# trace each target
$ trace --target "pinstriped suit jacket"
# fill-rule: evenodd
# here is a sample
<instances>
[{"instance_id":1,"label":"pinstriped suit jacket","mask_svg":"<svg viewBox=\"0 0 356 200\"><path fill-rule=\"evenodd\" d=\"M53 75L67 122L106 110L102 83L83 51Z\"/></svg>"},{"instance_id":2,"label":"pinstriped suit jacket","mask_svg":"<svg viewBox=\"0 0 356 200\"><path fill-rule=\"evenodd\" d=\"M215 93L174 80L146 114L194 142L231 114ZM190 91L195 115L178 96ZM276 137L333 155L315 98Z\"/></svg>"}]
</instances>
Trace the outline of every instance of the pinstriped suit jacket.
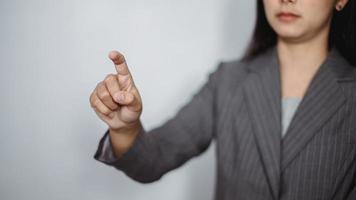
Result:
<instances>
[{"instance_id":1,"label":"pinstriped suit jacket","mask_svg":"<svg viewBox=\"0 0 356 200\"><path fill-rule=\"evenodd\" d=\"M281 138L281 92L280 75L277 51L275 45L249 62L243 62L238 60L220 63L200 90L174 116L159 127L147 131L143 128L134 144L120 159L110 160L105 158L103 144L109 132L104 135L94 156L95 159L124 172L130 178L143 183L148 183L158 180L167 172L180 166L192 157L197 156L206 150L213 139L216 140L217 174L214 200L236 199L243 200L268 200L272 199L301 200L356 199L356 68L348 63L335 48L331 50L313 78L283 138Z\"/></svg>"}]
</instances>

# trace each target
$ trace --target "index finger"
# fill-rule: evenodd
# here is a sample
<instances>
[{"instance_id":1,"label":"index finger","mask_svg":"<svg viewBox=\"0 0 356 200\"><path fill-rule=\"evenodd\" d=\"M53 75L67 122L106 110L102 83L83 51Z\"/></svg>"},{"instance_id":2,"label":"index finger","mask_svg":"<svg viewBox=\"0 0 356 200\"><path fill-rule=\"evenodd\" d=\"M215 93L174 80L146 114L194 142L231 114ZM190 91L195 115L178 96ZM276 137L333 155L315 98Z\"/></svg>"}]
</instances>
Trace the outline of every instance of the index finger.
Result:
<instances>
[{"instance_id":1,"label":"index finger","mask_svg":"<svg viewBox=\"0 0 356 200\"><path fill-rule=\"evenodd\" d=\"M130 75L130 71L129 70L126 61L124 57L120 52L114 50L109 53L109 57L113 62L115 65L116 70L118 74L123 75Z\"/></svg>"}]
</instances>

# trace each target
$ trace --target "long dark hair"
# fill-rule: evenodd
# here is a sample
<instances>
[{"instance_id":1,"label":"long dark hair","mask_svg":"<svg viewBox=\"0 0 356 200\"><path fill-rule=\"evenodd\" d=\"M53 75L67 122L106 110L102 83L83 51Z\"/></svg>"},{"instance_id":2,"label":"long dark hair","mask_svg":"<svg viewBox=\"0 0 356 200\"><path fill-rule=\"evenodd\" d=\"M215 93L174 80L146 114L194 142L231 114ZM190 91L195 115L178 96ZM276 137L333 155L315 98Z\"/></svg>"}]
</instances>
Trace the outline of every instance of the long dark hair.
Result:
<instances>
[{"instance_id":1,"label":"long dark hair","mask_svg":"<svg viewBox=\"0 0 356 200\"><path fill-rule=\"evenodd\" d=\"M345 7L340 11L334 10L333 16L330 29L329 40L329 49L334 46L339 50L343 57L356 67L356 0L349 0ZM270 47L276 45L277 41L277 35L268 22L265 13L263 2L262 0L257 0L257 13L255 28L250 42L241 60L250 60Z\"/></svg>"}]
</instances>

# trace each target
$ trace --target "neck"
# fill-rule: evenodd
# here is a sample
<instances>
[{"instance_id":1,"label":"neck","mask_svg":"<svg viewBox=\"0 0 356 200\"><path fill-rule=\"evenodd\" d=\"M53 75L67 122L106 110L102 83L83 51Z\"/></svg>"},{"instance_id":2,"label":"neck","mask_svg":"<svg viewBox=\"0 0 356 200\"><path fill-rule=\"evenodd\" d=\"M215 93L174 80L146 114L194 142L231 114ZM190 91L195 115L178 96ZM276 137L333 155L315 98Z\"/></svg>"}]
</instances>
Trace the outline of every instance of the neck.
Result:
<instances>
[{"instance_id":1,"label":"neck","mask_svg":"<svg viewBox=\"0 0 356 200\"><path fill-rule=\"evenodd\" d=\"M317 69L325 59L328 53L328 34L319 34L318 36L307 41L299 42L289 42L279 37L277 43L277 48L279 60L280 64L283 69L289 69L307 71L316 71Z\"/></svg>"}]
</instances>

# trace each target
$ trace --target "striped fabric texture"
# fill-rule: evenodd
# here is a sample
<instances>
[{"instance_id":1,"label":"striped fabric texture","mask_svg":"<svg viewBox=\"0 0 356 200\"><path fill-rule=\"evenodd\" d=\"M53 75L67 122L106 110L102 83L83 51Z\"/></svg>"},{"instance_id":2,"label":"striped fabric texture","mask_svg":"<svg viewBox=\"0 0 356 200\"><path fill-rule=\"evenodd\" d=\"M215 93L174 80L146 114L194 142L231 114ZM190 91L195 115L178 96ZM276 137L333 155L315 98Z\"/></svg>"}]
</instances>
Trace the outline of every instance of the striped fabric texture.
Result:
<instances>
[{"instance_id":1,"label":"striped fabric texture","mask_svg":"<svg viewBox=\"0 0 356 200\"><path fill-rule=\"evenodd\" d=\"M336 48L332 48L310 83L306 92L292 118L283 138L281 137L282 125L280 73L276 45L249 61L236 60L227 62L221 62L213 72L209 74L208 80L176 114L162 125L151 130L142 129L132 147L119 159L110 159L111 145L103 145L108 136L108 130L101 139L94 158L121 171L134 180L144 183L150 183L158 180L169 171L178 168L192 158L199 155L208 148L213 139L216 143L217 168L214 200L318 200L341 199L356 200L356 68L348 63Z\"/></svg>"}]
</instances>

